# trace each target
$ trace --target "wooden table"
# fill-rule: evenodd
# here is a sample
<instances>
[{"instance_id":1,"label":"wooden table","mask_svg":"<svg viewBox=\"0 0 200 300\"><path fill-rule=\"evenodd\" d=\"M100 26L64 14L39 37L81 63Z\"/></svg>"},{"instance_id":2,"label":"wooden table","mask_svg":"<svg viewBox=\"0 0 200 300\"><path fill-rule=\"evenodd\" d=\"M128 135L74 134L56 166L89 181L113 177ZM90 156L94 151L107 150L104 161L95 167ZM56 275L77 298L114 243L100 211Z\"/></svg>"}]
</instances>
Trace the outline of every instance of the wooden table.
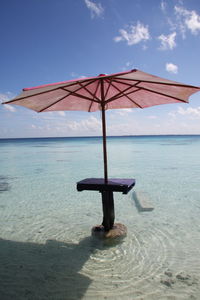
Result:
<instances>
[{"instance_id":1,"label":"wooden table","mask_svg":"<svg viewBox=\"0 0 200 300\"><path fill-rule=\"evenodd\" d=\"M103 216L103 220L102 224L104 227L105 231L109 231L113 226L115 217L114 206L114 201L113 192L122 192L123 194L127 194L133 187L135 184L135 179L109 179L105 184L105 180L102 178L87 178L78 182L77 183L77 189L78 191L89 190L98 191L100 192L102 196Z\"/></svg>"}]
</instances>

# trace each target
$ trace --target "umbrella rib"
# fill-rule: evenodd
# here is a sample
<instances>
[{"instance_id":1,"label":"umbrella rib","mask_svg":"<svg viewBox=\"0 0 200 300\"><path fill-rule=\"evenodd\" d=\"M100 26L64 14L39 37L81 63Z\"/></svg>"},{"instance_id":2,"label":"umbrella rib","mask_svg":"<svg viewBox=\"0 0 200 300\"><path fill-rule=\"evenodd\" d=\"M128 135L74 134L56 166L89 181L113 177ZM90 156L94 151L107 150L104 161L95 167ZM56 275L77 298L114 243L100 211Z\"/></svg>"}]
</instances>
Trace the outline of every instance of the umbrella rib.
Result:
<instances>
[{"instance_id":1,"label":"umbrella rib","mask_svg":"<svg viewBox=\"0 0 200 300\"><path fill-rule=\"evenodd\" d=\"M91 85L91 82L88 82L85 86L83 85L79 82L75 83L80 85L80 87L79 87L75 90L71 92L72 91L68 90L68 86L66 87L62 87L62 89L63 89L69 92L69 93L76 92L83 88L84 89L93 97L94 97L94 95L87 89L86 88L90 83ZM95 96L97 100L99 100L96 96ZM94 81L92 81L93 84Z\"/></svg>"},{"instance_id":2,"label":"umbrella rib","mask_svg":"<svg viewBox=\"0 0 200 300\"><path fill-rule=\"evenodd\" d=\"M106 82L110 82L108 83L108 87L107 87L106 93L105 93L105 97L104 97L106 100L107 95L111 85L112 85L113 78L111 78L112 79L108 78L108 79L105 79ZM109 80L110 79L110 80Z\"/></svg>"},{"instance_id":3,"label":"umbrella rib","mask_svg":"<svg viewBox=\"0 0 200 300\"><path fill-rule=\"evenodd\" d=\"M92 111L91 110L91 108L94 102L91 101L90 105L89 106L88 112Z\"/></svg>"},{"instance_id":4,"label":"umbrella rib","mask_svg":"<svg viewBox=\"0 0 200 300\"><path fill-rule=\"evenodd\" d=\"M142 90L149 91L149 92L163 96L167 97L180 101L180 102L184 102L184 103L188 101L186 100L184 100L174 96L166 94L167 93L163 93L155 91L154 91L150 89L142 87L139 88Z\"/></svg>"},{"instance_id":5,"label":"umbrella rib","mask_svg":"<svg viewBox=\"0 0 200 300\"><path fill-rule=\"evenodd\" d=\"M18 99L14 99L7 102L7 103L11 103L14 102L28 98L35 96L41 95L47 93L47 91L44 91L33 95L29 95L17 98ZM61 87L53 89L53 91L61 89L59 88ZM51 89L49 92L52 91Z\"/></svg>"},{"instance_id":6,"label":"umbrella rib","mask_svg":"<svg viewBox=\"0 0 200 300\"><path fill-rule=\"evenodd\" d=\"M168 97L174 99L184 102L186 102L186 101L177 97L170 95L168 95L168 94L155 91L152 90L144 87L138 86L141 82L145 82L144 81L138 81L135 85L137 87L138 87L139 90L144 90L157 94ZM181 86L183 87L189 87L193 88L193 86L183 85ZM125 84L131 87L131 85L128 85L130 84L124 82L123 84ZM120 83L122 83L116 80L115 82ZM176 86L180 86L181 85L174 85ZM157 83L160 84L164 84L162 83ZM198 90L198 87L194 87L197 88ZM146 80L145 83L146 82L147 82Z\"/></svg>"},{"instance_id":7,"label":"umbrella rib","mask_svg":"<svg viewBox=\"0 0 200 300\"><path fill-rule=\"evenodd\" d=\"M81 87L82 88L86 90L93 98L94 100L94 98L99 101L98 97L96 97L96 89L94 94L84 86L80 83L79 84Z\"/></svg>"},{"instance_id":8,"label":"umbrella rib","mask_svg":"<svg viewBox=\"0 0 200 300\"><path fill-rule=\"evenodd\" d=\"M99 98L97 97L96 94L100 85L100 80L98 80L96 88L94 94L97 99Z\"/></svg>"},{"instance_id":9,"label":"umbrella rib","mask_svg":"<svg viewBox=\"0 0 200 300\"><path fill-rule=\"evenodd\" d=\"M134 92L138 91L139 87L137 87L137 90L129 92L130 93L124 93L127 91L131 88L135 86L134 85L128 86L129 87L124 90L125 91L120 91L120 89L119 89L114 85L112 84L113 87L118 90L119 93L107 100L106 103L108 103L112 101L113 101L121 96L121 95L126 96Z\"/></svg>"},{"instance_id":10,"label":"umbrella rib","mask_svg":"<svg viewBox=\"0 0 200 300\"><path fill-rule=\"evenodd\" d=\"M131 99L129 98L131 97L126 96L128 99L130 101L138 107L142 109L144 107L141 106L137 103Z\"/></svg>"},{"instance_id":11,"label":"umbrella rib","mask_svg":"<svg viewBox=\"0 0 200 300\"><path fill-rule=\"evenodd\" d=\"M65 96L61 98L53 103L52 103L49 105L38 111L38 112L42 112L52 106L56 104L60 101L61 101L68 96L66 96L65 94Z\"/></svg>"},{"instance_id":12,"label":"umbrella rib","mask_svg":"<svg viewBox=\"0 0 200 300\"><path fill-rule=\"evenodd\" d=\"M129 88L123 91L124 92L119 91L121 92L117 94L111 98L106 101L108 103L113 101L121 97L122 96L126 96L126 97L130 94L137 92L139 90L140 90L139 86L136 90L132 91L126 93L126 92Z\"/></svg>"},{"instance_id":13,"label":"umbrella rib","mask_svg":"<svg viewBox=\"0 0 200 300\"><path fill-rule=\"evenodd\" d=\"M117 79L113 78L113 82L126 85L130 87L134 86L142 81L136 80L130 80L133 81L136 83L134 85L130 83L126 82L126 79L120 79L120 81L117 77Z\"/></svg>"},{"instance_id":14,"label":"umbrella rib","mask_svg":"<svg viewBox=\"0 0 200 300\"><path fill-rule=\"evenodd\" d=\"M97 87L94 94L93 94L84 86L80 83L78 83L81 87L76 90L77 91L72 92L68 91L67 88L65 88L63 89L69 92L69 93L73 95L74 92L74 97L75 96L79 96L77 97L83 98L90 101L92 102L90 103L88 112L90 112L91 108L93 104L93 102L95 102L100 103L99 99L96 96L96 93L98 86ZM81 88L82 90L82 88L86 90L93 98L94 99L91 99L87 97L76 93L75 95L75 92L76 92L80 90ZM86 86L90 84L90 82L86 85ZM96 98L96 101L95 99Z\"/></svg>"},{"instance_id":15,"label":"umbrella rib","mask_svg":"<svg viewBox=\"0 0 200 300\"><path fill-rule=\"evenodd\" d=\"M93 79L86 79L84 80L83 78L83 83L86 83L84 84L89 85L91 83L95 82L95 79L91 80ZM72 84L67 84L67 87L71 87L72 86L81 83L77 80L71 83Z\"/></svg>"},{"instance_id":16,"label":"umbrella rib","mask_svg":"<svg viewBox=\"0 0 200 300\"><path fill-rule=\"evenodd\" d=\"M70 95L77 96L75 97L82 98L89 101L93 101L97 103L101 103L100 102L98 98L97 99L93 99L86 96L80 94L75 91L72 91L68 90L65 88L64 90L70 93L66 96L64 97L68 97Z\"/></svg>"},{"instance_id":17,"label":"umbrella rib","mask_svg":"<svg viewBox=\"0 0 200 300\"><path fill-rule=\"evenodd\" d=\"M133 91L127 92L124 91L117 94L111 98L106 101L106 103L108 103L116 100L122 96L124 96L128 98L130 100L128 97L128 95L132 94L138 91L139 90L141 89L139 88L137 88L137 89Z\"/></svg>"},{"instance_id":18,"label":"umbrella rib","mask_svg":"<svg viewBox=\"0 0 200 300\"><path fill-rule=\"evenodd\" d=\"M128 82L127 81L131 82L133 81L137 81L137 83L141 83L142 82L147 83L151 83L161 85L165 85L181 87L192 88L199 89L199 87L190 85L183 84L170 82L159 82L148 80L131 79L129 78L121 78L119 77L113 80L119 83L127 84L128 86Z\"/></svg>"},{"instance_id":19,"label":"umbrella rib","mask_svg":"<svg viewBox=\"0 0 200 300\"><path fill-rule=\"evenodd\" d=\"M68 97L70 95L65 95L65 96L61 98L47 106L40 110L39 112L42 112L47 109L61 101ZM91 99L86 97L82 95L80 95L74 92L69 93L74 96L76 96L85 100L90 101L91 101ZM94 100L92 101L99 103L98 101ZM67 91L66 88L65 91Z\"/></svg>"},{"instance_id":20,"label":"umbrella rib","mask_svg":"<svg viewBox=\"0 0 200 300\"><path fill-rule=\"evenodd\" d=\"M34 94L21 97L19 97L16 99L11 100L6 103L11 103L21 100L35 96L41 95L46 93L49 92L55 91L60 89L64 89L65 91L65 86L61 87L60 86L58 87L53 88L48 91L44 90L46 91L42 91ZM83 82L87 82L86 86L87 85L88 85L94 82L96 80L86 80ZM78 83L77 81L72 83L67 85L67 87L70 87L77 84Z\"/></svg>"},{"instance_id":21,"label":"umbrella rib","mask_svg":"<svg viewBox=\"0 0 200 300\"><path fill-rule=\"evenodd\" d=\"M100 81L98 81L97 84L94 94L94 96L97 100L98 98L96 95L98 89L100 84ZM91 108L95 101L93 101L95 100L91 101L91 103L89 107L88 112L91 112ZM99 104L101 101L98 101Z\"/></svg>"},{"instance_id":22,"label":"umbrella rib","mask_svg":"<svg viewBox=\"0 0 200 300\"><path fill-rule=\"evenodd\" d=\"M129 98L127 94L126 94L114 85L112 84L113 87L117 90L118 90L119 94L114 96L115 97L108 99L110 100L105 101L106 104L115 100L116 97L119 97L119 95L123 95L124 96L130 101L138 107L141 108L143 107L141 106L130 98L130 96ZM134 91L129 93L129 94L132 93L136 92L141 88L137 87L138 89ZM126 90L130 89L132 86L126 89Z\"/></svg>"}]
</instances>

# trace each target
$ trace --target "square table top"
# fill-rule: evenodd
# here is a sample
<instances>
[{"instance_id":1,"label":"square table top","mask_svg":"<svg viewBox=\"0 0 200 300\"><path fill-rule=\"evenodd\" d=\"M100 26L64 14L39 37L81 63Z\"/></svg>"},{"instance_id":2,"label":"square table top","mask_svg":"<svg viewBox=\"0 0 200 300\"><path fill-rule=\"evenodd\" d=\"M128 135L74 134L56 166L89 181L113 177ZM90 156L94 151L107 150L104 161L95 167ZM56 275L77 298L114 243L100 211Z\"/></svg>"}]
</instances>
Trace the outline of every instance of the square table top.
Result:
<instances>
[{"instance_id":1,"label":"square table top","mask_svg":"<svg viewBox=\"0 0 200 300\"><path fill-rule=\"evenodd\" d=\"M100 192L106 191L115 192L122 192L123 194L127 194L133 187L135 184L135 179L124 179L114 178L108 179L108 181L106 184L104 178L87 178L78 182L77 183L77 189L78 191L89 190L96 190Z\"/></svg>"}]
</instances>

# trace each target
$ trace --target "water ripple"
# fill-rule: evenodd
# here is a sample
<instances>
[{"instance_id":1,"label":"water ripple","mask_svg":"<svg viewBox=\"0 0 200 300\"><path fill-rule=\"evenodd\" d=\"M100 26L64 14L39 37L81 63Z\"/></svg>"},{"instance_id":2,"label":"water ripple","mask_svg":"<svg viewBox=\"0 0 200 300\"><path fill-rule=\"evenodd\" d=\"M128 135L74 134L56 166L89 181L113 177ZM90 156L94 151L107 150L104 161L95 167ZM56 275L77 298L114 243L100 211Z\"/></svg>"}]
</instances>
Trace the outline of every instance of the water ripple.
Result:
<instances>
[{"instance_id":1,"label":"water ripple","mask_svg":"<svg viewBox=\"0 0 200 300\"><path fill-rule=\"evenodd\" d=\"M138 291L138 296L142 294L143 297L152 292L152 280L160 276L163 272L163 268L171 251L173 250L173 244L171 240L172 237L166 232L153 228L149 228L145 231L135 232L128 236L124 242L114 247L101 247L91 254L90 259L83 267L81 273L91 278L95 283L94 288L92 287L88 292L87 297L94 296L95 293L107 296L114 297L114 299L122 299L122 297L130 295L135 295L135 292Z\"/></svg>"}]
</instances>

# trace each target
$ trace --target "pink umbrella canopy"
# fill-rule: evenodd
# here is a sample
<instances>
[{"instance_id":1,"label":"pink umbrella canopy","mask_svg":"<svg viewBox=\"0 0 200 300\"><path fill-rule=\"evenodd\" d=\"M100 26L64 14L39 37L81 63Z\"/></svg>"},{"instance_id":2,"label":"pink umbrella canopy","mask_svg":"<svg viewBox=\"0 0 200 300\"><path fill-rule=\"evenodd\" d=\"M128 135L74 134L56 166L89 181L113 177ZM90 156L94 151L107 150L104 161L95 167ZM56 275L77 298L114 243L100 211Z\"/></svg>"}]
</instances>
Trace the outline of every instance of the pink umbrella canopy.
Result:
<instances>
[{"instance_id":1,"label":"pink umbrella canopy","mask_svg":"<svg viewBox=\"0 0 200 300\"><path fill-rule=\"evenodd\" d=\"M102 110L103 151L104 149L104 178L106 183L108 179L107 170L106 135L105 110L111 109L132 108L144 108L156 105L185 102L187 103L191 95L196 92L200 91L200 87L191 86L155 76L136 69L130 71L108 75L102 74L96 77L84 78L62 82L44 85L31 88L25 88L21 94L13 99L2 104L14 104L24 106L37 112L60 111L84 111L93 112L98 110Z\"/></svg>"}]
</instances>

